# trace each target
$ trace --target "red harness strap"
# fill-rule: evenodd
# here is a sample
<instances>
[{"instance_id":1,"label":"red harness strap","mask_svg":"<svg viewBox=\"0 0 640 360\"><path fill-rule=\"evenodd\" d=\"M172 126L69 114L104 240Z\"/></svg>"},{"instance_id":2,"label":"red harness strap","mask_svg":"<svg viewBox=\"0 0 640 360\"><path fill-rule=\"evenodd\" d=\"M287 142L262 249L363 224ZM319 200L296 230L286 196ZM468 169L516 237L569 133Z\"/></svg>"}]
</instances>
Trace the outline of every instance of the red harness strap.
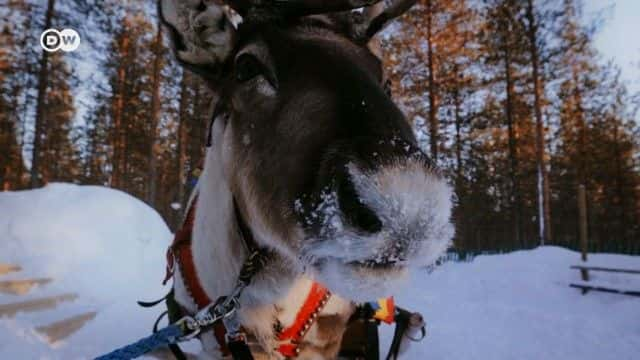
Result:
<instances>
[{"instance_id":1,"label":"red harness strap","mask_svg":"<svg viewBox=\"0 0 640 360\"><path fill-rule=\"evenodd\" d=\"M187 289L197 305L199 309L204 307L209 304L211 300L202 287L196 272L191 251L191 243L197 198L196 197L190 207L182 227L176 232L173 243L167 250L167 273L163 285L173 276L174 268L174 258L179 267Z\"/></svg>"},{"instance_id":2,"label":"red harness strap","mask_svg":"<svg viewBox=\"0 0 640 360\"><path fill-rule=\"evenodd\" d=\"M176 231L172 245L167 249L167 261L166 273L163 285L174 276L175 265L179 266L180 272L185 284L186 289L200 310L212 302L203 288L196 272L191 246L197 199L196 196L188 210L187 215L180 229ZM276 350L286 357L295 357L299 352L299 344L332 294L320 284L314 282L309 293L306 298L293 323L279 333L278 340L283 342ZM225 338L226 330L222 322L216 322L214 326L214 335L224 356L229 355L229 350Z\"/></svg>"},{"instance_id":3,"label":"red harness strap","mask_svg":"<svg viewBox=\"0 0 640 360\"><path fill-rule=\"evenodd\" d=\"M181 227L175 234L172 245L168 248L166 256L167 260L166 274L163 285L174 275L174 271L176 264L180 269L180 273L184 281L186 289L196 304L198 309L202 309L212 302L202 287L196 271L191 250L193 226L197 200L196 196L190 206L185 219ZM222 322L216 322L213 327L214 334L223 355L228 355L229 353L225 338L226 330Z\"/></svg>"},{"instance_id":4,"label":"red harness strap","mask_svg":"<svg viewBox=\"0 0 640 360\"><path fill-rule=\"evenodd\" d=\"M277 339L286 343L281 344L277 349L284 357L296 357L299 353L299 346L300 342L316 319L318 314L330 298L331 294L327 289L317 282L314 282L306 299L302 307L298 312L294 321L290 326L280 332Z\"/></svg>"}]
</instances>

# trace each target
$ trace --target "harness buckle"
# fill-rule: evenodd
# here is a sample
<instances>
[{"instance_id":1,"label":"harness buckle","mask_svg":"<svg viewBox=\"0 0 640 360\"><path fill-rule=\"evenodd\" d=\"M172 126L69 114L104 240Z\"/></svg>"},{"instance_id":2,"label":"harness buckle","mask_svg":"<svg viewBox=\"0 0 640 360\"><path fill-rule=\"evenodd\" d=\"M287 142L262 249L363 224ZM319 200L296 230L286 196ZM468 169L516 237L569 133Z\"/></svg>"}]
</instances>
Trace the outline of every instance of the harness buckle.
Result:
<instances>
[{"instance_id":1,"label":"harness buckle","mask_svg":"<svg viewBox=\"0 0 640 360\"><path fill-rule=\"evenodd\" d=\"M226 297L222 297L217 301L208 305L200 310L193 316L184 316L175 323L182 328L184 335L179 338L179 342L189 340L199 335L203 329L210 327L219 320L223 320L227 328L231 333L239 331L240 326L237 317L237 310L240 306L239 300L240 288L236 288L231 296Z\"/></svg>"},{"instance_id":2,"label":"harness buckle","mask_svg":"<svg viewBox=\"0 0 640 360\"><path fill-rule=\"evenodd\" d=\"M234 304L224 315L222 319L223 322L227 331L227 335L231 336L235 336L235 335L240 333L241 324L239 320L237 310L237 308Z\"/></svg>"},{"instance_id":3,"label":"harness buckle","mask_svg":"<svg viewBox=\"0 0 640 360\"><path fill-rule=\"evenodd\" d=\"M197 320L193 317L189 316L185 316L179 320L175 323L183 330L183 335L178 338L179 342L191 340L192 339L199 335L201 331L201 327Z\"/></svg>"}]
</instances>

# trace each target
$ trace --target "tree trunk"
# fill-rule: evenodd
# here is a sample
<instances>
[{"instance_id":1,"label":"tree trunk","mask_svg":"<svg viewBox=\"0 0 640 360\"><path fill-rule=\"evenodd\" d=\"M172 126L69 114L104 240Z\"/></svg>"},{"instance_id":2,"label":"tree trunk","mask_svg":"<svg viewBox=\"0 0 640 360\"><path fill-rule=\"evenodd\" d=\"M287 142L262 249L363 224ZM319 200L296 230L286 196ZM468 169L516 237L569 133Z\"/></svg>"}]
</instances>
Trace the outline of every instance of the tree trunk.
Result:
<instances>
[{"instance_id":1,"label":"tree trunk","mask_svg":"<svg viewBox=\"0 0 640 360\"><path fill-rule=\"evenodd\" d=\"M506 39L509 34L505 34L505 40L503 54L506 88L506 100L505 109L508 131L508 140L510 167L512 207L514 214L514 239L516 243L524 247L526 244L521 243L521 216L518 171L517 144L513 103L514 87L514 82L512 76L512 63L510 46Z\"/></svg>"},{"instance_id":2,"label":"tree trunk","mask_svg":"<svg viewBox=\"0 0 640 360\"><path fill-rule=\"evenodd\" d=\"M148 162L150 175L147 194L147 203L154 208L156 203L157 183L156 138L160 112L160 81L161 59L162 38L161 25L162 24L158 23L154 45L154 57L152 81L152 103L150 129Z\"/></svg>"},{"instance_id":3,"label":"tree trunk","mask_svg":"<svg viewBox=\"0 0 640 360\"><path fill-rule=\"evenodd\" d=\"M575 118L577 123L578 137L577 142L578 144L576 164L576 172L577 184L583 186L586 192L588 191L586 155L587 135L587 126L585 118L584 110L582 106L582 94L578 70L575 64L572 67L572 75L574 88L572 93L575 109ZM593 238L592 241L598 247L597 238ZM585 227L589 225L587 219Z\"/></svg>"},{"instance_id":4,"label":"tree trunk","mask_svg":"<svg viewBox=\"0 0 640 360\"><path fill-rule=\"evenodd\" d=\"M578 123L578 147L577 172L578 183L586 185L586 145L587 127L584 115L584 111L582 105L582 93L580 87L578 71L574 64L572 71L573 80L574 84L573 95L576 114L576 119Z\"/></svg>"},{"instance_id":5,"label":"tree trunk","mask_svg":"<svg viewBox=\"0 0 640 360\"><path fill-rule=\"evenodd\" d=\"M194 113L189 125L189 135L188 137L189 141L188 148L189 164L187 177L191 176L192 172L200 165L203 151L202 146L205 132L202 130L207 128L208 124L207 120L200 114ZM201 82L199 81L194 81L193 90L194 88L193 100L194 108L196 109L206 105L206 95ZM186 191L189 192L191 188Z\"/></svg>"},{"instance_id":6,"label":"tree trunk","mask_svg":"<svg viewBox=\"0 0 640 360\"><path fill-rule=\"evenodd\" d=\"M32 150L32 160L30 172L30 188L34 188L40 186L40 156L42 137L45 128L44 119L44 112L45 100L49 76L48 66L49 60L49 53L43 49L39 64L38 84L36 110L34 128L34 134ZM55 0L48 0L47 10L45 14L45 21L44 30L51 28L55 5Z\"/></svg>"},{"instance_id":7,"label":"tree trunk","mask_svg":"<svg viewBox=\"0 0 640 360\"><path fill-rule=\"evenodd\" d=\"M430 149L432 160L437 165L438 149L438 136L439 138L437 112L436 89L434 75L433 47L432 24L433 13L432 0L427 0L426 4L427 8L426 31L427 29L427 56L428 78L429 100L429 117Z\"/></svg>"},{"instance_id":8,"label":"tree trunk","mask_svg":"<svg viewBox=\"0 0 640 360\"><path fill-rule=\"evenodd\" d=\"M456 159L456 182L458 186L458 191L460 191L462 176L462 161L461 157L462 149L462 141L461 136L462 120L460 114L461 103L460 102L460 96L457 88L454 92L455 119L456 143L455 147Z\"/></svg>"},{"instance_id":9,"label":"tree trunk","mask_svg":"<svg viewBox=\"0 0 640 360\"><path fill-rule=\"evenodd\" d=\"M543 245L552 241L550 217L549 183L548 172L545 162L544 131L542 113L541 89L542 91L541 78L539 71L539 62L537 38L537 26L534 15L533 6L533 0L528 0L527 5L527 17L529 24L527 31L529 42L529 50L531 58L533 90L534 94L534 113L536 124L536 151L537 165L538 187L539 228L540 245Z\"/></svg>"},{"instance_id":10,"label":"tree trunk","mask_svg":"<svg viewBox=\"0 0 640 360\"><path fill-rule=\"evenodd\" d=\"M615 239L619 239L620 243L625 245L626 249L625 250L627 253L631 248L631 243L629 238L627 238L627 230L625 198L624 184L625 180L622 171L622 167L623 155L620 150L619 137L619 131L618 122L614 120L613 122L614 126L614 131L613 135L615 160L615 182L617 203L613 205L618 207L614 211L617 215L619 221L617 234L612 234Z\"/></svg>"},{"instance_id":11,"label":"tree trunk","mask_svg":"<svg viewBox=\"0 0 640 360\"><path fill-rule=\"evenodd\" d=\"M176 196L174 200L183 209L185 205L185 185L186 179L185 172L186 150L186 123L189 115L187 111L188 97L187 90L190 83L189 78L189 73L183 70L180 88L179 116L178 121L179 121L177 133L177 153L175 167L176 165L177 183ZM174 217L173 226L175 230L179 227L182 210L178 211L174 211Z\"/></svg>"},{"instance_id":12,"label":"tree trunk","mask_svg":"<svg viewBox=\"0 0 640 360\"><path fill-rule=\"evenodd\" d=\"M119 65L117 78L118 84L117 93L115 94L114 111L114 117L113 162L113 166L111 180L111 186L115 188L122 188L123 184L122 178L125 171L125 148L124 140L125 130L123 121L124 103L126 88L126 74L127 60L129 45L129 39L127 35L123 34L120 40L120 44L119 48L121 52L120 57L121 61Z\"/></svg>"}]
</instances>

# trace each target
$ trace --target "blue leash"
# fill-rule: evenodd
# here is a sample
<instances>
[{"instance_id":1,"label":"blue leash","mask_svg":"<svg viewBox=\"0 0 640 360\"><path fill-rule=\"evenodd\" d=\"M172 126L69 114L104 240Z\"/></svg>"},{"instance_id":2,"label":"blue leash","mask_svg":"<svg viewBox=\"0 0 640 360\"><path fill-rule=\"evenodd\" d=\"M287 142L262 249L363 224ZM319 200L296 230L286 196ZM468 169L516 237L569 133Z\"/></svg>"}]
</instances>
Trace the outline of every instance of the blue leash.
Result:
<instances>
[{"instance_id":1,"label":"blue leash","mask_svg":"<svg viewBox=\"0 0 640 360\"><path fill-rule=\"evenodd\" d=\"M219 321L223 322L227 331L226 336L231 339L235 337L242 338L240 326L237 316L237 310L240 306L239 299L243 290L249 283L251 278L262 265L264 253L256 249L249 256L244 263L235 287L229 296L221 297L216 301L199 310L194 316L185 316L176 322L156 332L152 335L136 342L96 358L93 360L129 360L143 355L155 349L191 339L197 336L202 331L210 327ZM249 350L245 342L243 349Z\"/></svg>"},{"instance_id":2,"label":"blue leash","mask_svg":"<svg viewBox=\"0 0 640 360\"><path fill-rule=\"evenodd\" d=\"M159 330L150 336L144 338L136 342L96 358L93 360L130 360L141 356L155 349L191 339L195 337L202 331L211 326L218 321L223 321L227 330L227 336L240 332L240 327L237 318L237 309L239 305L238 299L242 290L247 286L245 282L239 281L232 294L208 305L199 311L193 316L185 316L173 324Z\"/></svg>"},{"instance_id":3,"label":"blue leash","mask_svg":"<svg viewBox=\"0 0 640 360\"><path fill-rule=\"evenodd\" d=\"M142 339L134 343L118 349L104 355L98 357L94 360L130 360L141 356L157 348L178 342L178 339L184 334L181 326L174 324L161 329L152 335Z\"/></svg>"}]
</instances>

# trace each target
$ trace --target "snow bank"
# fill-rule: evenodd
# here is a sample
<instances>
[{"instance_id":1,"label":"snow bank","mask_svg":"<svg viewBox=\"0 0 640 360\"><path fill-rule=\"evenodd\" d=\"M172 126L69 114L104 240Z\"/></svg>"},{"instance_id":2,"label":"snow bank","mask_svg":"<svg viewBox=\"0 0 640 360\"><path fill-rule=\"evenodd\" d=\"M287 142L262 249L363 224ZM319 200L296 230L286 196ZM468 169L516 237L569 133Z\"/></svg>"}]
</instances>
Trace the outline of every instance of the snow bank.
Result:
<instances>
[{"instance_id":1,"label":"snow bank","mask_svg":"<svg viewBox=\"0 0 640 360\"><path fill-rule=\"evenodd\" d=\"M164 253L172 235L159 215L144 203L122 192L101 187L51 184L44 188L32 191L0 193L0 263L19 265L23 270L0 276L0 281L51 278L50 282L21 295L0 292L0 305L71 294L75 300L62 302L54 309L19 312L13 316L0 317L0 358L27 359L46 357L63 359L88 358L148 334L155 318L162 311L160 307L150 310L137 307L136 300L161 298L168 290L160 285L164 272ZM50 344L34 328L81 314L95 312L95 317L81 329L62 341Z\"/></svg>"},{"instance_id":2,"label":"snow bank","mask_svg":"<svg viewBox=\"0 0 640 360\"><path fill-rule=\"evenodd\" d=\"M581 263L579 254L559 247L543 247L530 251L519 251L504 255L480 256L470 263L446 263L430 274L418 274L412 281L415 285L409 292L396 295L396 303L412 309L419 309L425 317L428 325L428 335L425 341L414 345L408 353L408 359L582 359L637 359L640 352L640 298L614 294L590 292L583 296L579 290L569 287L568 283L580 281L580 272L568 266ZM620 288L640 291L640 275L600 273L590 272L593 280ZM613 267L640 269L640 257L606 254L589 255L589 263ZM382 340L385 350L392 330L385 326L387 338Z\"/></svg>"},{"instance_id":3,"label":"snow bank","mask_svg":"<svg viewBox=\"0 0 640 360\"><path fill-rule=\"evenodd\" d=\"M141 202L121 192L99 187L52 184L40 190L0 194L0 281L36 278L52 278L49 282L21 295L0 292L0 359L87 359L147 335L153 322L162 308L142 309L135 304L135 300L160 298L168 289L159 285L164 272L164 252L172 235L158 214ZM591 292L584 296L567 284L579 280L579 271L569 269L570 265L579 263L579 254L561 248L544 247L529 251L521 251L503 255L477 257L472 263L446 263L431 273L416 273L408 291L395 295L398 305L424 313L428 326L428 335L424 341L413 345L402 359L559 359L633 359L640 351L640 299L621 295ZM88 320L82 328L64 339L50 344L35 328L75 316L95 313L95 317ZM7 304L54 296L75 293L75 300L62 302L55 308L1 316L3 306ZM640 275L591 273L595 281L630 290L640 290ZM590 263L605 266L640 269L640 257L598 254L590 256ZM386 354L393 328L382 324L382 352ZM21 265L22 271L3 274L2 263Z\"/></svg>"}]
</instances>

